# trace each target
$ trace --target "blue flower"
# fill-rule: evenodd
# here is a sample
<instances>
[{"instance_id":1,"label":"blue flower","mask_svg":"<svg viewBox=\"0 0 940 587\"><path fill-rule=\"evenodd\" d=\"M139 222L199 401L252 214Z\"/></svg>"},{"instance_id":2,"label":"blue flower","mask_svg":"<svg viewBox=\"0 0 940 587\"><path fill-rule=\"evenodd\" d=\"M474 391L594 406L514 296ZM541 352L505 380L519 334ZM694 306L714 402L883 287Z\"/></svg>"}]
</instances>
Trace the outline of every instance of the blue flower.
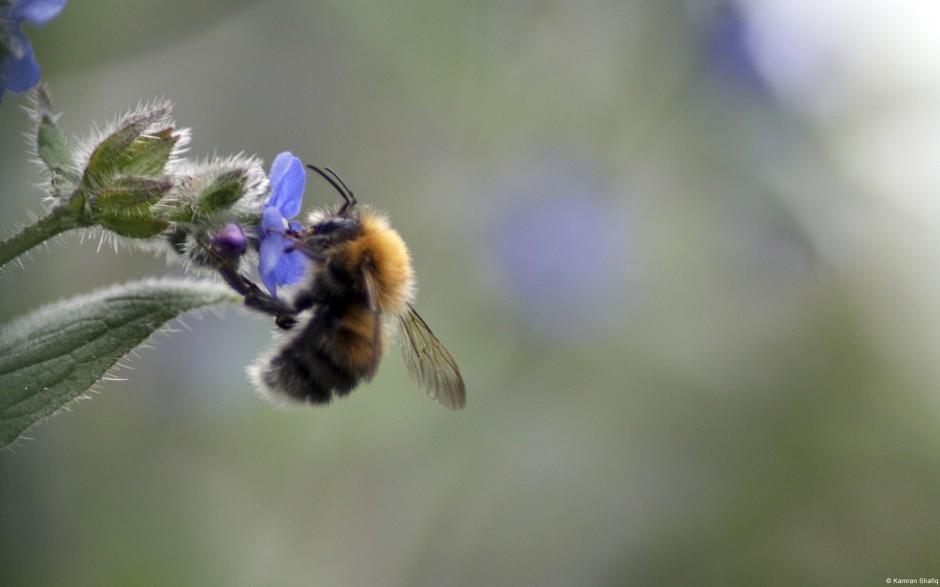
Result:
<instances>
[{"instance_id":1,"label":"blue flower","mask_svg":"<svg viewBox=\"0 0 940 587\"><path fill-rule=\"evenodd\" d=\"M25 21L37 25L44 24L56 16L66 4L66 0L13 0L7 5L0 1L0 53L2 60L0 67L0 100L7 89L16 92L25 92L37 84L40 78L39 66L35 59L28 39L19 27Z\"/></svg>"},{"instance_id":2,"label":"blue flower","mask_svg":"<svg viewBox=\"0 0 940 587\"><path fill-rule=\"evenodd\" d=\"M283 152L276 157L272 164L270 175L271 195L265 202L259 234L260 244L259 257L259 273L263 282L272 295L276 297L276 286L289 285L298 282L304 274L308 260L301 252L291 250L291 241L285 235L286 230L302 230L300 223L288 221L300 212L306 177L306 173L300 160L288 152Z\"/></svg>"},{"instance_id":3,"label":"blue flower","mask_svg":"<svg viewBox=\"0 0 940 587\"><path fill-rule=\"evenodd\" d=\"M606 187L607 181L573 148L557 155L545 154L526 162L520 160L509 174L495 177L498 183L487 187L503 205L492 224L487 246L492 253L495 267L504 277L498 282L504 290L513 315L522 319L537 336L547 335L565 342L586 332L614 327L632 298L643 245L632 223L629 206L619 201Z\"/></svg>"}]
</instances>

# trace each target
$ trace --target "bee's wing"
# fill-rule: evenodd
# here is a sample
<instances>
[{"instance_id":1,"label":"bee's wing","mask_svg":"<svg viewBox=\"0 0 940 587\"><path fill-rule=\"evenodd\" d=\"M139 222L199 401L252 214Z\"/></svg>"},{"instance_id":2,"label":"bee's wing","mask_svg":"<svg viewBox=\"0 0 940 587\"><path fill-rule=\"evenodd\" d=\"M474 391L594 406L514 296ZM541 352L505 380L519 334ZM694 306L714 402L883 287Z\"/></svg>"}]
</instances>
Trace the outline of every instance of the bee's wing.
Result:
<instances>
[{"instance_id":1,"label":"bee's wing","mask_svg":"<svg viewBox=\"0 0 940 587\"><path fill-rule=\"evenodd\" d=\"M454 359L432 332L410 303L405 313L399 316L399 337L405 363L410 376L417 386L425 391L430 398L434 399L448 409L456 410L464 407L466 399L464 383Z\"/></svg>"},{"instance_id":2,"label":"bee's wing","mask_svg":"<svg viewBox=\"0 0 940 587\"><path fill-rule=\"evenodd\" d=\"M366 381L370 381L376 372L383 353L382 346L382 332L381 334L382 320L381 313L376 292L376 288L372 274L373 273L365 267L362 272L368 307L372 315L373 325L372 341L373 345L373 362L369 369L362 375Z\"/></svg>"}]
</instances>

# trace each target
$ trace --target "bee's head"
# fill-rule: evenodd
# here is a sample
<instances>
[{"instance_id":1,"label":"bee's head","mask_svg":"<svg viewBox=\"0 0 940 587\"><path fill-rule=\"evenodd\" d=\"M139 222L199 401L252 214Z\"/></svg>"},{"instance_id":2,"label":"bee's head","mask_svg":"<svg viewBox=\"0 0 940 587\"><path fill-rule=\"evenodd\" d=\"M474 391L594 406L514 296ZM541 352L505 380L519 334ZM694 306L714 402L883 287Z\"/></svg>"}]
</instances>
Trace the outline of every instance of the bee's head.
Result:
<instances>
[{"instance_id":1,"label":"bee's head","mask_svg":"<svg viewBox=\"0 0 940 587\"><path fill-rule=\"evenodd\" d=\"M335 246L353 239L360 233L360 223L357 216L344 213L340 213L328 217L311 225L304 238L321 250L326 250Z\"/></svg>"},{"instance_id":2,"label":"bee's head","mask_svg":"<svg viewBox=\"0 0 940 587\"><path fill-rule=\"evenodd\" d=\"M357 200L352 192L338 174L328 167L320 168L313 165L306 165L309 169L313 170L329 182L343 198L344 202L339 208L331 208L313 213L310 218L311 222L310 228L303 235L309 246L321 252L325 252L339 244L347 242L359 235L360 229L359 214L356 208Z\"/></svg>"}]
</instances>

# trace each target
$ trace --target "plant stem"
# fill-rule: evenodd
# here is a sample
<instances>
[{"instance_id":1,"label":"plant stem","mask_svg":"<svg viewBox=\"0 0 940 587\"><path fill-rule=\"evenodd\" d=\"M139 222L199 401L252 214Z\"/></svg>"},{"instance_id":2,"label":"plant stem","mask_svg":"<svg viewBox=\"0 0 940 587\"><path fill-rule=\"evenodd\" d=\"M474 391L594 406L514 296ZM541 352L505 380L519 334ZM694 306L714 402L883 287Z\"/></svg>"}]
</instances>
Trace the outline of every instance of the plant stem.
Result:
<instances>
[{"instance_id":1,"label":"plant stem","mask_svg":"<svg viewBox=\"0 0 940 587\"><path fill-rule=\"evenodd\" d=\"M72 228L79 226L79 217L85 200L78 192L66 205L57 207L33 224L26 226L15 235L7 240L0 242L0 266L4 265L39 244L60 233Z\"/></svg>"}]
</instances>

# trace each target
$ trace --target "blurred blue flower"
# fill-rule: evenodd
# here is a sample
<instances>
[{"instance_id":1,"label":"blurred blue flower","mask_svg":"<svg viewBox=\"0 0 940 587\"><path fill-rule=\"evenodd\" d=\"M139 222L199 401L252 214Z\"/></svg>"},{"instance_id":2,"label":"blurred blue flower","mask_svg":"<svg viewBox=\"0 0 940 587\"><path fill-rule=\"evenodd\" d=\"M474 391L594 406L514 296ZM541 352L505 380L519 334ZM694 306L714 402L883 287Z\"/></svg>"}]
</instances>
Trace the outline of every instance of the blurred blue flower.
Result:
<instances>
[{"instance_id":1,"label":"blurred blue flower","mask_svg":"<svg viewBox=\"0 0 940 587\"><path fill-rule=\"evenodd\" d=\"M59 14L65 5L67 0L13 0L8 4L0 0L0 55L2 55L2 66L0 66L0 100L7 89L14 92L25 92L37 84L40 78L39 66L34 58L32 48L28 39L19 27L25 21L37 25L44 24Z\"/></svg>"},{"instance_id":2,"label":"blurred blue flower","mask_svg":"<svg viewBox=\"0 0 940 587\"><path fill-rule=\"evenodd\" d=\"M298 282L304 274L308 261L303 254L290 248L292 243L285 235L286 230L302 230L300 223L288 221L300 212L306 177L306 173L299 158L294 157L291 152L283 152L276 157L272 164L270 175L271 195L265 202L259 234L260 243L259 256L259 273L263 282L272 295L276 297L277 286L289 285Z\"/></svg>"},{"instance_id":3,"label":"blurred blue flower","mask_svg":"<svg viewBox=\"0 0 940 587\"><path fill-rule=\"evenodd\" d=\"M741 89L753 92L758 95L764 95L767 90L763 76L758 70L749 44L753 33L749 28L746 16L738 6L729 2L723 2L716 6L713 20L709 23L705 48L706 63L713 74L718 75L723 83L730 81L736 85L735 89Z\"/></svg>"},{"instance_id":4,"label":"blurred blue flower","mask_svg":"<svg viewBox=\"0 0 940 587\"><path fill-rule=\"evenodd\" d=\"M623 314L628 302L628 286L636 264L635 235L629 222L626 202L609 193L589 166L571 162L578 157L567 156L536 161L499 180L500 185L494 190L507 205L492 225L495 230L489 243L502 274L501 285L506 289L517 316L539 331L561 339L576 333L611 327Z\"/></svg>"}]
</instances>

